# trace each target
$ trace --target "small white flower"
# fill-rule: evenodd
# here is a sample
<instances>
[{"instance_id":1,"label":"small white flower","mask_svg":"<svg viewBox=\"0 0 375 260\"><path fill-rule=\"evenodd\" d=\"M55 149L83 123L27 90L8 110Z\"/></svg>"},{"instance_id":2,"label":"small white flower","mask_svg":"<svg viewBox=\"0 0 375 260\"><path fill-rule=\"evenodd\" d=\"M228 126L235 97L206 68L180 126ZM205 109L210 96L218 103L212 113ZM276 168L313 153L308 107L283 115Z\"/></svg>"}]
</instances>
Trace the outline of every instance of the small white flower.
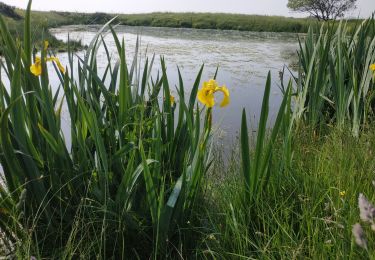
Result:
<instances>
[{"instance_id":1,"label":"small white flower","mask_svg":"<svg viewBox=\"0 0 375 260\"><path fill-rule=\"evenodd\" d=\"M374 206L370 203L362 193L360 193L359 196L358 200L358 204L360 211L360 217L362 221L371 223L372 225L375 215L375 210Z\"/></svg>"},{"instance_id":2,"label":"small white flower","mask_svg":"<svg viewBox=\"0 0 375 260\"><path fill-rule=\"evenodd\" d=\"M354 226L353 224L352 233L355 238L355 242L357 243L357 245L367 250L367 240L365 236L364 232L360 224L358 223L357 222Z\"/></svg>"}]
</instances>

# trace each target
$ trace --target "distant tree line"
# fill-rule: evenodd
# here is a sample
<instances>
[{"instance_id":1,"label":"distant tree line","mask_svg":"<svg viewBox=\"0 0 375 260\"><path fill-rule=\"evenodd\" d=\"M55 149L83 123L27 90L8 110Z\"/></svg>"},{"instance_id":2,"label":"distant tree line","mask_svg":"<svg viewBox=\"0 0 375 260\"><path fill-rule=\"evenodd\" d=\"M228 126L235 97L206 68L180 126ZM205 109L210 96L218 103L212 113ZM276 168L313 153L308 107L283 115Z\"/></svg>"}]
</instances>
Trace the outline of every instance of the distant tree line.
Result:
<instances>
[{"instance_id":1,"label":"distant tree line","mask_svg":"<svg viewBox=\"0 0 375 260\"><path fill-rule=\"evenodd\" d=\"M14 10L17 9L13 6L10 6L2 2L0 2L0 14L1 14L8 17L12 18L16 20L20 20L23 18Z\"/></svg>"},{"instance_id":2,"label":"distant tree line","mask_svg":"<svg viewBox=\"0 0 375 260\"><path fill-rule=\"evenodd\" d=\"M78 13L70 12L54 11L50 11L52 12L65 17L66 18L70 21L72 20L75 21L80 24L104 24L106 23L114 17L114 15L109 14L100 12L90 13Z\"/></svg>"}]
</instances>

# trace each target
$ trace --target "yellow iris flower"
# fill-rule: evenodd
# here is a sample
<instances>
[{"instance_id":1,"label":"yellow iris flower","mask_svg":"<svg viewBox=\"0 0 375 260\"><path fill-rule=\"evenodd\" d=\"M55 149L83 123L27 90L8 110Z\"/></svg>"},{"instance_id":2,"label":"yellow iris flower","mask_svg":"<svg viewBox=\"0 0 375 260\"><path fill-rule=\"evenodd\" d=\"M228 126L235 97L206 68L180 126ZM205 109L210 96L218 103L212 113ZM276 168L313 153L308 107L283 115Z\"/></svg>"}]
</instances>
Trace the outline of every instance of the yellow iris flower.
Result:
<instances>
[{"instance_id":1,"label":"yellow iris flower","mask_svg":"<svg viewBox=\"0 0 375 260\"><path fill-rule=\"evenodd\" d=\"M36 56L35 59L35 63L30 66L30 72L36 76L40 76L42 73L42 69L41 58L38 56ZM51 56L53 57L45 58L46 62L52 61L56 63L57 66L62 73L65 73L65 69L62 65L57 57Z\"/></svg>"},{"instance_id":2,"label":"yellow iris flower","mask_svg":"<svg viewBox=\"0 0 375 260\"><path fill-rule=\"evenodd\" d=\"M172 107L175 103L175 97L171 95L170 96L170 103Z\"/></svg>"},{"instance_id":3,"label":"yellow iris flower","mask_svg":"<svg viewBox=\"0 0 375 260\"><path fill-rule=\"evenodd\" d=\"M33 73L36 76L38 76L42 74L41 58L37 56L35 58L35 62L32 66L31 64L30 70L32 74Z\"/></svg>"},{"instance_id":4,"label":"yellow iris flower","mask_svg":"<svg viewBox=\"0 0 375 260\"><path fill-rule=\"evenodd\" d=\"M198 100L203 104L209 108L211 108L215 105L214 94L214 93L218 92L222 92L224 97L220 105L220 107L224 107L228 105L230 102L230 96L229 91L224 84L223 86L218 86L217 82L213 79L212 79L207 82L204 82L202 87L203 88L198 91Z\"/></svg>"},{"instance_id":5,"label":"yellow iris flower","mask_svg":"<svg viewBox=\"0 0 375 260\"><path fill-rule=\"evenodd\" d=\"M346 195L346 191L340 191L340 196L344 197Z\"/></svg>"},{"instance_id":6,"label":"yellow iris flower","mask_svg":"<svg viewBox=\"0 0 375 260\"><path fill-rule=\"evenodd\" d=\"M375 72L375 64L372 64L369 66L370 70L371 70Z\"/></svg>"},{"instance_id":7,"label":"yellow iris flower","mask_svg":"<svg viewBox=\"0 0 375 260\"><path fill-rule=\"evenodd\" d=\"M40 76L42 73L42 69L41 58L38 56L36 56L35 59L35 63L30 66L30 72L36 76ZM62 65L57 57L52 56L50 57L45 59L46 62L52 61L56 63L57 66L62 73L65 73L65 69ZM44 41L44 51L46 51L49 45L49 43L48 41Z\"/></svg>"}]
</instances>

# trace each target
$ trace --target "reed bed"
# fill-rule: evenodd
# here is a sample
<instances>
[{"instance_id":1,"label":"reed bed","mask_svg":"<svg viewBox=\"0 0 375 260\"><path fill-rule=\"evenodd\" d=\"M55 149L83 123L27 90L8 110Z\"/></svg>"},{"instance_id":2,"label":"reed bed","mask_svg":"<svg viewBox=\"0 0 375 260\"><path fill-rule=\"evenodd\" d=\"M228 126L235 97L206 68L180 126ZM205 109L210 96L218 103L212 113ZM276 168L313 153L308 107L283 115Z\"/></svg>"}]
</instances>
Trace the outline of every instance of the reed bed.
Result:
<instances>
[{"instance_id":1,"label":"reed bed","mask_svg":"<svg viewBox=\"0 0 375 260\"><path fill-rule=\"evenodd\" d=\"M368 122L369 117L373 115L374 109L373 101L374 77L371 67L375 59L375 24L373 18L364 21L351 33L346 23L340 22L337 28L333 27L322 27L317 33L311 28L303 43L300 41L299 57L300 61L299 73L296 79L296 91L295 116L298 121L303 120L310 125L319 127L320 124L334 124L341 129L346 125L352 128L353 135L358 136L360 128Z\"/></svg>"},{"instance_id":2,"label":"reed bed","mask_svg":"<svg viewBox=\"0 0 375 260\"><path fill-rule=\"evenodd\" d=\"M164 60L160 59L162 73L155 78L149 75L155 59L146 60L141 72L136 53L130 68L127 64L124 44L108 23L94 38L85 54L76 65L73 52L69 50L70 61L65 68L49 50L47 41L39 57L32 54L30 19L30 1L25 19L24 40L22 45L13 38L6 26L4 20L0 17L0 30L4 48L2 71L11 82L10 89L2 83L0 96L1 110L1 163L3 167L6 186L1 186L0 227L11 244L28 239L29 251L24 253L41 257L48 256L55 249L71 245L70 251L64 253L63 257L72 257L83 254L89 257L114 255L121 258L132 255L141 257L171 254L178 245L171 242L177 235L177 227L183 228L189 218L203 179L210 163L208 141L210 135L209 110L201 128L201 110L195 105L202 67L198 75L190 96L185 98L183 83L181 79L177 97L171 96ZM100 45L106 46L101 36L105 30L111 31L117 46L118 58L113 66L109 53L104 75L100 76L97 71L96 51ZM66 140L61 127L61 111L64 104L69 108L71 144ZM47 69L47 62L52 62L60 79L60 86L56 92L52 92ZM85 239L85 246L74 247ZM78 72L78 77L74 78L74 72Z\"/></svg>"}]
</instances>

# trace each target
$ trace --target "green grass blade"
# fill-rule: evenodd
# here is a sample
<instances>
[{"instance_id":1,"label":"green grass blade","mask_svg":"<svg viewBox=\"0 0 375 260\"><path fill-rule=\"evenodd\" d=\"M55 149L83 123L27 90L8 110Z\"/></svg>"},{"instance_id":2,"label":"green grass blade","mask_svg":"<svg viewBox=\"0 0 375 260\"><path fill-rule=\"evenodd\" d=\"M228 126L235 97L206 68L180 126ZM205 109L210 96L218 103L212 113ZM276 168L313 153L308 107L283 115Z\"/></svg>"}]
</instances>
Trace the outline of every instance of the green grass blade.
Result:
<instances>
[{"instance_id":1,"label":"green grass blade","mask_svg":"<svg viewBox=\"0 0 375 260\"><path fill-rule=\"evenodd\" d=\"M249 145L249 136L247 124L247 121L246 112L244 108L242 112L241 133L240 131L241 139L241 148L242 168L243 174L245 182L245 187L249 195L250 190L251 170L251 163Z\"/></svg>"}]
</instances>

